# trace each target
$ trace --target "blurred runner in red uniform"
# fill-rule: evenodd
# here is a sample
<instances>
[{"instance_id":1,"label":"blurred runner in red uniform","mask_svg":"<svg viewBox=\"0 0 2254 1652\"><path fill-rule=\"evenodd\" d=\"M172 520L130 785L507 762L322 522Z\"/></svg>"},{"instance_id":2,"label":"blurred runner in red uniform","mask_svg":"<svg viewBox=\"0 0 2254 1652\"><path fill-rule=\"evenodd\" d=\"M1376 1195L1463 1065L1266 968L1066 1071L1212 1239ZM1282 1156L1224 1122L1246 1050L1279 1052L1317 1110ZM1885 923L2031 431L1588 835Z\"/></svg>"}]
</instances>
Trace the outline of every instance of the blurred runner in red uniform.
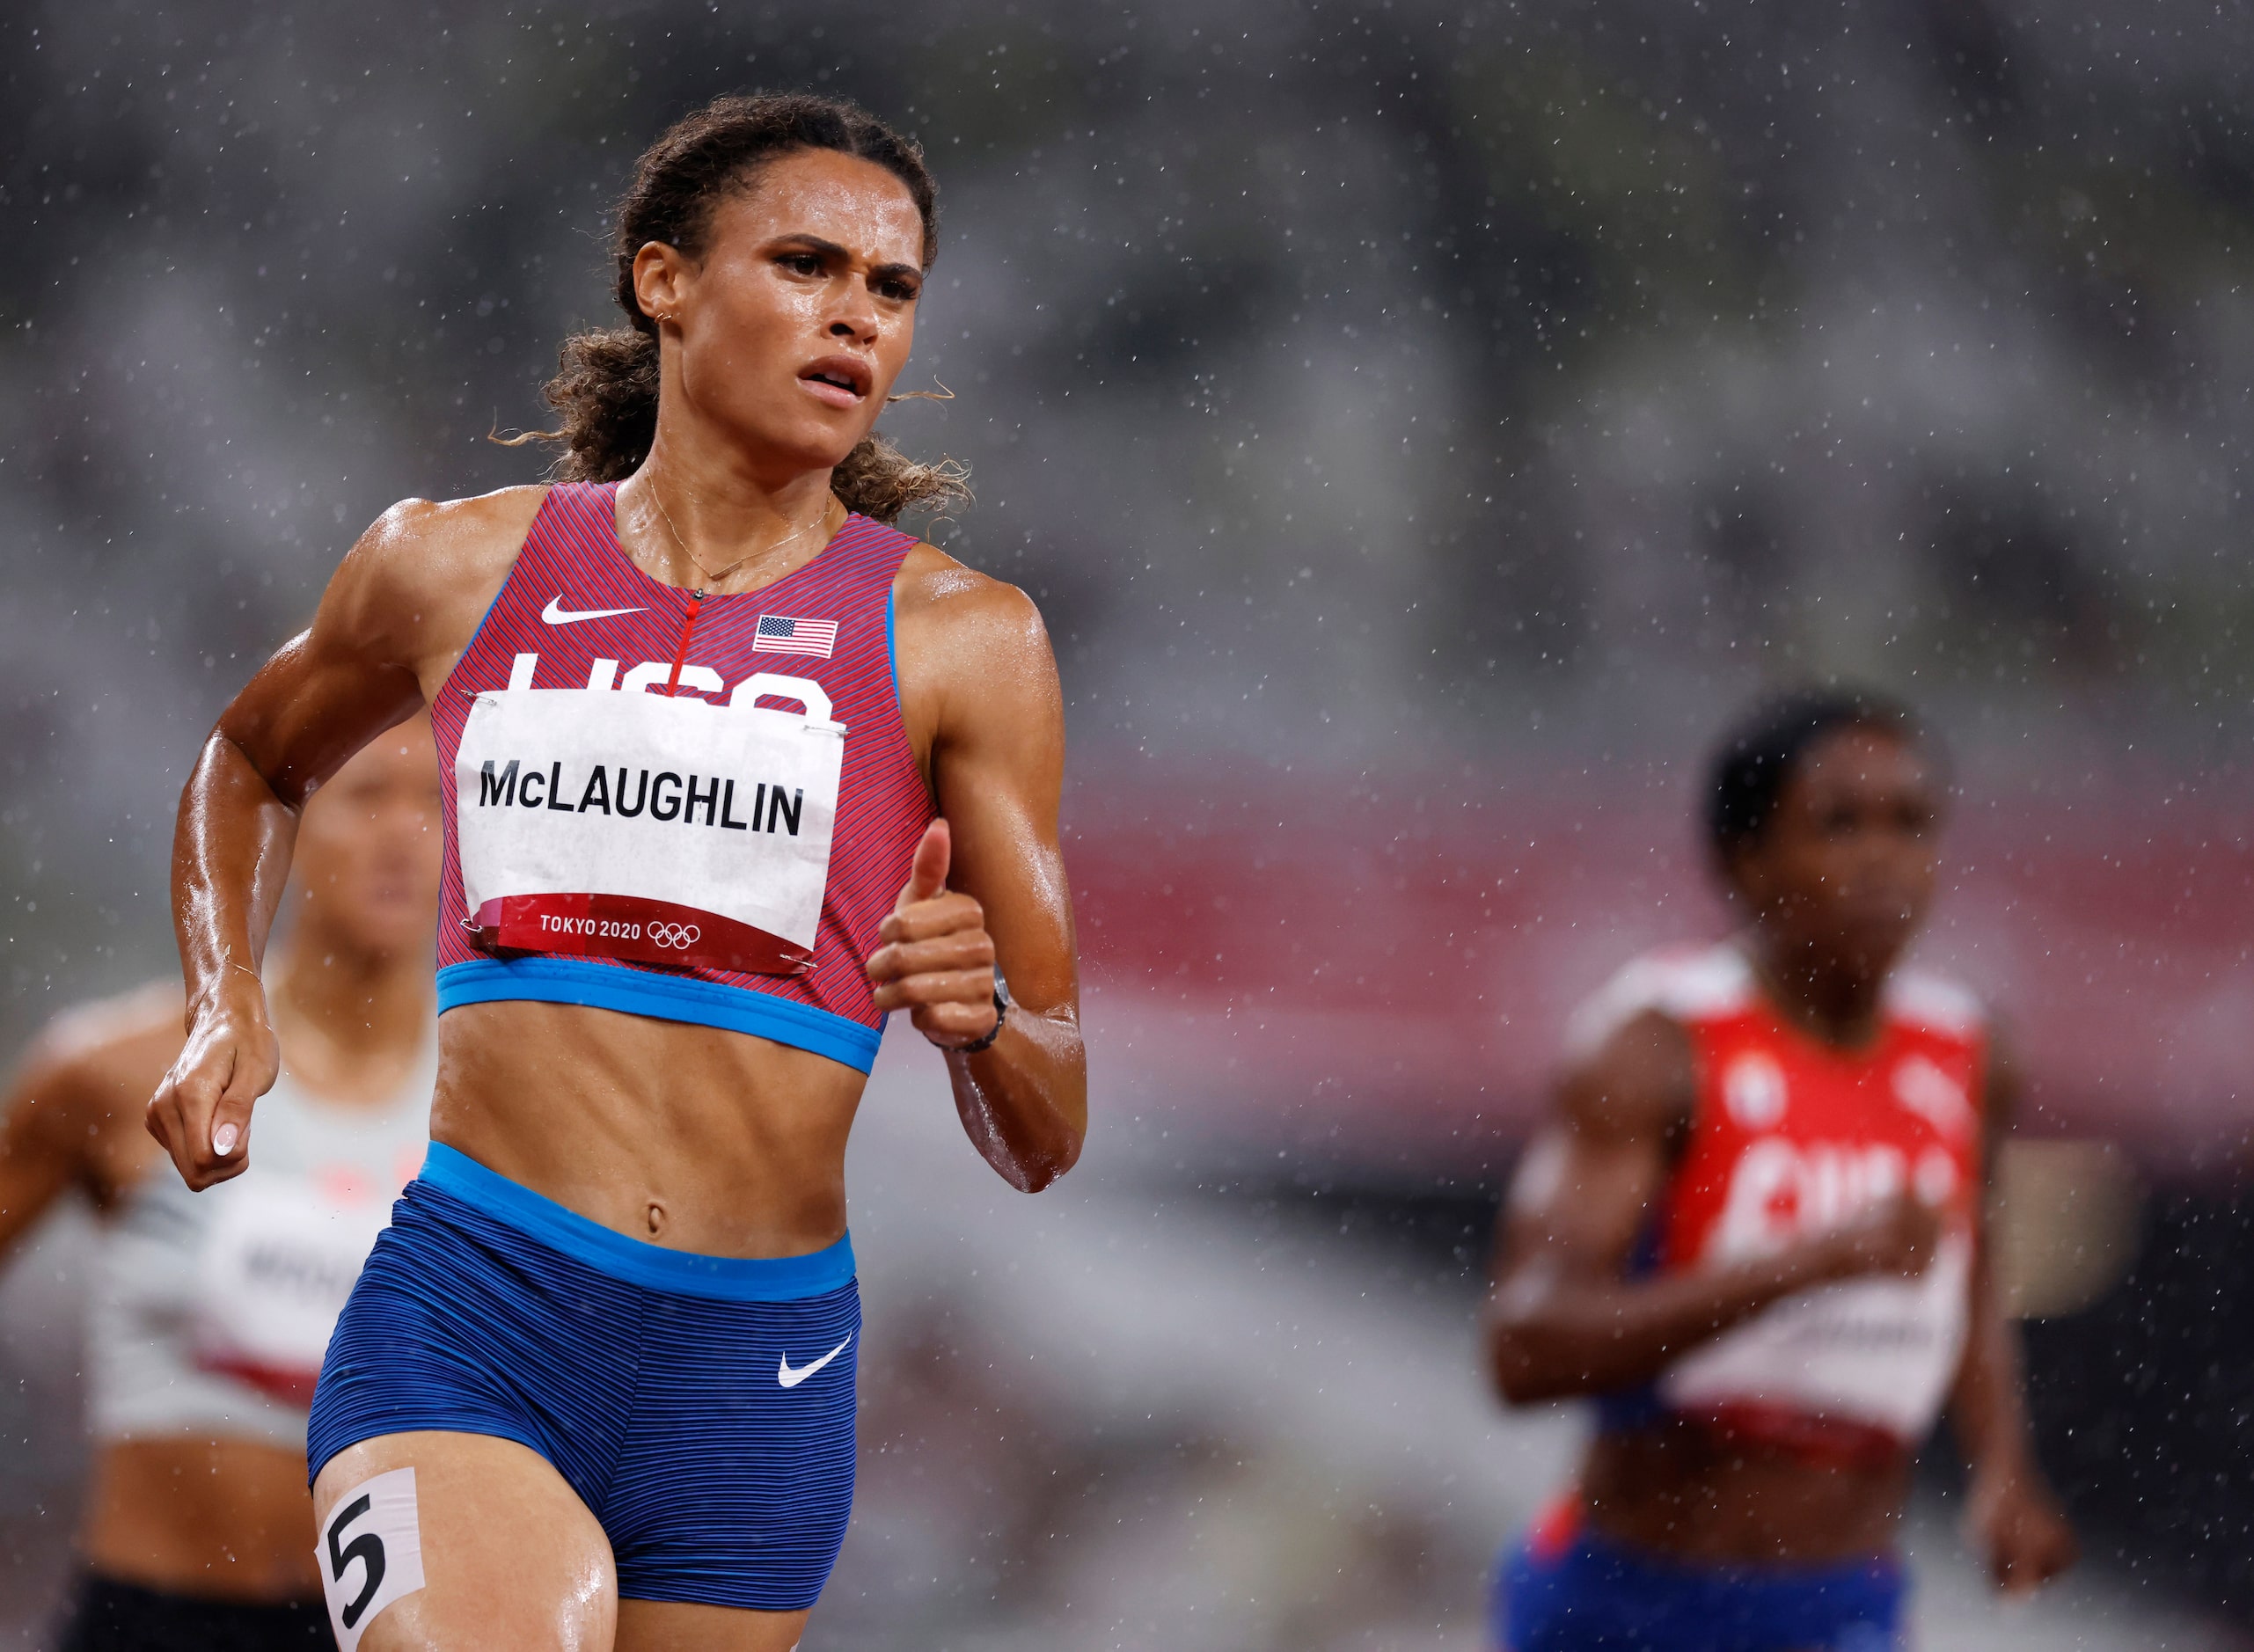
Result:
<instances>
[{"instance_id":1,"label":"blurred runner in red uniform","mask_svg":"<svg viewBox=\"0 0 2254 1652\"><path fill-rule=\"evenodd\" d=\"M1899 965L1933 895L1943 786L1935 755L1906 711L1867 695L1810 691L1766 705L1725 741L1715 762L1707 821L1721 877L1748 923L1731 941L1647 955L1626 969L1577 1016L1555 1118L1528 1148L1501 1227L1487 1344L1496 1385L1511 1404L1593 1396L1599 1422L1575 1485L1504 1559L1497 1597L1497 1640L1512 1652L1643 1648L1657 1652L1853 1652L1901 1645L1904 1580L1895 1541L1915 1451L1945 1407L1970 1460L1969 1526L2001 1588L2022 1592L2071 1565L2075 1541L2032 1458L2016 1341L1998 1305L1983 1234L1985 1181L2017 1091L2009 1063L1980 1005L1961 988Z\"/></svg>"}]
</instances>

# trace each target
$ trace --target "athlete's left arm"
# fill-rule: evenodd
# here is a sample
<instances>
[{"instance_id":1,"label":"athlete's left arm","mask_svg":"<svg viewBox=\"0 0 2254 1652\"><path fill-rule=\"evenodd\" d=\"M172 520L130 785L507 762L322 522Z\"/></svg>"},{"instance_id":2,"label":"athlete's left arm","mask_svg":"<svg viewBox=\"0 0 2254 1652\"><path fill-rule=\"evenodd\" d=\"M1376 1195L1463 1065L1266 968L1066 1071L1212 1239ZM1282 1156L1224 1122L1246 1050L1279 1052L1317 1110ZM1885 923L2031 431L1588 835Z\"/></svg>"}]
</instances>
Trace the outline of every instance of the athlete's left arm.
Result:
<instances>
[{"instance_id":1,"label":"athlete's left arm","mask_svg":"<svg viewBox=\"0 0 2254 1652\"><path fill-rule=\"evenodd\" d=\"M1065 1173L1078 1159L1087 1128L1086 1062L1078 1015L1076 941L1057 831L1064 753L1062 697L1052 653L1038 612L1023 592L976 573L925 545L913 553L896 588L896 636L903 711L941 814L919 847L911 875L867 965L879 1008L909 1010L915 1026L945 1053L959 1116L979 1152L1014 1188L1036 1192ZM996 970L1007 981L1011 1002L999 1037L983 1051L962 1051L993 1029Z\"/></svg>"},{"instance_id":2,"label":"athlete's left arm","mask_svg":"<svg viewBox=\"0 0 2254 1652\"><path fill-rule=\"evenodd\" d=\"M1999 1589L2025 1594L2074 1565L2078 1551L2075 1536L2036 1459L2026 1410L2021 1347L2016 1329L2004 1311L1993 1266L1991 1198L1982 1200L1975 1254L1967 1348L1950 1399L1950 1418L1970 1468L1967 1524ZM1989 1189L1993 1191L1995 1163L2020 1095L2017 1067L2001 1038L1991 1038L1985 1088L1987 1140L1983 1160Z\"/></svg>"}]
</instances>

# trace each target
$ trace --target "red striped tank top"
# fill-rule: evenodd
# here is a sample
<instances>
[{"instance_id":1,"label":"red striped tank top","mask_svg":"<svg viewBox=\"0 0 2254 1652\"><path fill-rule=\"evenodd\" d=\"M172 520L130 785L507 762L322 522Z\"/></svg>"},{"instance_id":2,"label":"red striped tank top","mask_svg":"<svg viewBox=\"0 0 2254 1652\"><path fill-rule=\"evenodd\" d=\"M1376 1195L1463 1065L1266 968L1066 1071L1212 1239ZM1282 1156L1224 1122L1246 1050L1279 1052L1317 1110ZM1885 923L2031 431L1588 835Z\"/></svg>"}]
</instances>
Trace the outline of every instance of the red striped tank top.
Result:
<instances>
[{"instance_id":1,"label":"red striped tank top","mask_svg":"<svg viewBox=\"0 0 2254 1652\"><path fill-rule=\"evenodd\" d=\"M902 722L893 651L892 583L916 539L855 514L813 560L760 590L700 598L648 576L625 554L615 535L615 485L563 484L551 488L495 600L439 694L433 709L444 799L444 871L438 935L439 1008L504 999L576 1004L739 1031L823 1055L864 1072L871 1068L884 1025L862 966L908 875L914 848L936 811ZM695 694L724 703L734 686L765 672L816 682L845 733L831 855L809 965L798 974L759 974L534 951L490 949L480 943L465 895L455 759L476 697L504 689Z\"/></svg>"}]
</instances>

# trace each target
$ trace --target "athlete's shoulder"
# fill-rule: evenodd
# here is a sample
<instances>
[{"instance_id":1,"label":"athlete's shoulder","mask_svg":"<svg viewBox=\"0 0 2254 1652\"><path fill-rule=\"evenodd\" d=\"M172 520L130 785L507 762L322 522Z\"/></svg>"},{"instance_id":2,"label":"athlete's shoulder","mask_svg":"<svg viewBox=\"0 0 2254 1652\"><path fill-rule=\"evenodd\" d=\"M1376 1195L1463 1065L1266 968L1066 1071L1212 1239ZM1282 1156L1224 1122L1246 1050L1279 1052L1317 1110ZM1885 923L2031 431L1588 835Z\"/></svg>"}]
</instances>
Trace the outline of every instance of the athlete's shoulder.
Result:
<instances>
[{"instance_id":1,"label":"athlete's shoulder","mask_svg":"<svg viewBox=\"0 0 2254 1652\"><path fill-rule=\"evenodd\" d=\"M1750 963L1740 947L1727 941L1706 945L1670 947L1648 952L1629 961L1578 1005L1568 1020L1565 1039L1568 1057L1585 1060L1638 1019L1655 1015L1684 1027L1739 1012L1753 1002L1756 988Z\"/></svg>"},{"instance_id":2,"label":"athlete's shoulder","mask_svg":"<svg viewBox=\"0 0 2254 1652\"><path fill-rule=\"evenodd\" d=\"M355 547L355 553L378 559L429 557L477 557L479 553L515 555L550 491L546 486L517 486L477 496L436 501L412 497L395 503L370 525Z\"/></svg>"},{"instance_id":3,"label":"athlete's shoulder","mask_svg":"<svg viewBox=\"0 0 2254 1652\"><path fill-rule=\"evenodd\" d=\"M373 657L421 663L431 655L447 656L462 646L505 579L548 490L522 486L473 498L437 501L406 499L387 509L356 541L331 584L314 626L316 640L333 640Z\"/></svg>"},{"instance_id":4,"label":"athlete's shoulder","mask_svg":"<svg viewBox=\"0 0 2254 1652\"><path fill-rule=\"evenodd\" d=\"M919 542L906 554L894 585L896 620L944 630L950 641L960 640L1000 648L1030 645L1047 650L1047 633L1036 604L1022 589L973 568L930 544Z\"/></svg>"},{"instance_id":5,"label":"athlete's shoulder","mask_svg":"<svg viewBox=\"0 0 2254 1652\"><path fill-rule=\"evenodd\" d=\"M1970 987L1945 975L1925 969L1904 968L1896 969L1889 978L1884 999L1886 1014L1899 1023L1953 1039L1975 1039L1988 1032L1991 1018L1985 1004Z\"/></svg>"},{"instance_id":6,"label":"athlete's shoulder","mask_svg":"<svg viewBox=\"0 0 2254 1652\"><path fill-rule=\"evenodd\" d=\"M970 567L937 548L919 544L907 555L894 585L895 654L903 720L918 755L931 752L940 739L959 744L967 737L987 751L1006 750L1036 763L1053 776L1061 774L1063 703L1056 661L1038 610L1023 591Z\"/></svg>"}]
</instances>

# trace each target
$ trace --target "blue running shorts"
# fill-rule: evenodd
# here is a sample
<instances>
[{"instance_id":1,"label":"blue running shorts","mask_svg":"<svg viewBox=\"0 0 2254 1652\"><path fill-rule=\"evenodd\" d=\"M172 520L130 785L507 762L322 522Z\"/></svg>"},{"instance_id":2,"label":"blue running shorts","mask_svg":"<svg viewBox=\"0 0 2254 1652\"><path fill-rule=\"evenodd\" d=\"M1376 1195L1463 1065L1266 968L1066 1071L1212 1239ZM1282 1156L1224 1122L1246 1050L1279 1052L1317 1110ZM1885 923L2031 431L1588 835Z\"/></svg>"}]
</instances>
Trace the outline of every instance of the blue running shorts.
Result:
<instances>
[{"instance_id":1,"label":"blue running shorts","mask_svg":"<svg viewBox=\"0 0 2254 1652\"><path fill-rule=\"evenodd\" d=\"M1694 1565L1639 1553L1599 1538L1581 1520L1550 1521L1504 1551L1496 1580L1493 1628L1497 1647L1514 1652L1899 1652L1906 1588L1902 1565L1892 1557L1823 1567Z\"/></svg>"},{"instance_id":2,"label":"blue running shorts","mask_svg":"<svg viewBox=\"0 0 2254 1652\"><path fill-rule=\"evenodd\" d=\"M440 1429L512 1439L539 1453L563 1476L609 1534L622 1597L778 1611L806 1609L816 1601L842 1545L853 1499L860 1302L849 1239L808 1256L772 1260L714 1258L668 1250L615 1233L435 1143L419 1178L406 1188L348 1301L329 1347L308 1425L310 1475L349 1445L384 1434Z\"/></svg>"}]
</instances>

